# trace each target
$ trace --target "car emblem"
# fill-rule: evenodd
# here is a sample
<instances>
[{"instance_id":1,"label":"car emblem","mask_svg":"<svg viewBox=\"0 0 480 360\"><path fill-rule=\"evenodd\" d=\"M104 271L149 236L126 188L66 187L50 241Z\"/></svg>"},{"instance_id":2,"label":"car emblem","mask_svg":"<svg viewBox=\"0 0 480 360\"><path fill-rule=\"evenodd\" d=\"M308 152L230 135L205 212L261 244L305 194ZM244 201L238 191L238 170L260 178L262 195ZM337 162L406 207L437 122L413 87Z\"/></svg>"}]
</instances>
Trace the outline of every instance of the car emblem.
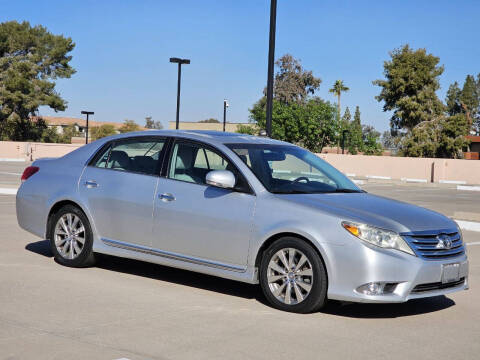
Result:
<instances>
[{"instance_id":1,"label":"car emblem","mask_svg":"<svg viewBox=\"0 0 480 360\"><path fill-rule=\"evenodd\" d=\"M452 246L452 241L450 238L447 234L441 234L436 237L438 241L437 246L436 244L436 249L450 249Z\"/></svg>"}]
</instances>

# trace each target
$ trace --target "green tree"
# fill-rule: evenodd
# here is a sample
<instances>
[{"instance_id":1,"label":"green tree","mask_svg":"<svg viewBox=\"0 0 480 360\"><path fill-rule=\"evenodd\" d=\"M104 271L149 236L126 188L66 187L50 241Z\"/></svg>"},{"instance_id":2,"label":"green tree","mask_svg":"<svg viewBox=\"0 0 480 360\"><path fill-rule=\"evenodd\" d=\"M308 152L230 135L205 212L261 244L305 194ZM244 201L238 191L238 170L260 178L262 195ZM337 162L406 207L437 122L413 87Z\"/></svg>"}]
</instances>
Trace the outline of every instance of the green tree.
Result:
<instances>
[{"instance_id":1,"label":"green tree","mask_svg":"<svg viewBox=\"0 0 480 360\"><path fill-rule=\"evenodd\" d=\"M380 143L380 133L373 128L375 127L368 125L362 126L363 147L363 151L365 155L381 155L383 150L382 146Z\"/></svg>"},{"instance_id":2,"label":"green tree","mask_svg":"<svg viewBox=\"0 0 480 360\"><path fill-rule=\"evenodd\" d=\"M132 120L125 120L123 124L119 129L119 132L122 133L126 133L130 132L139 131L140 130L140 126Z\"/></svg>"},{"instance_id":3,"label":"green tree","mask_svg":"<svg viewBox=\"0 0 480 360\"><path fill-rule=\"evenodd\" d=\"M477 73L476 87L476 91L479 104L479 105L476 112L475 118L475 122L474 126L476 127L476 131L477 135L480 134L480 72L478 75Z\"/></svg>"},{"instance_id":4,"label":"green tree","mask_svg":"<svg viewBox=\"0 0 480 360\"><path fill-rule=\"evenodd\" d=\"M463 111L465 114L468 122L471 124L473 123L479 108L479 100L480 102L479 96L477 92L477 84L473 75L467 75L460 96L460 101Z\"/></svg>"},{"instance_id":5,"label":"green tree","mask_svg":"<svg viewBox=\"0 0 480 360\"><path fill-rule=\"evenodd\" d=\"M348 136L347 146L348 150L351 154L356 154L363 151L363 138L362 134L361 115L358 105L356 107L353 120L350 124Z\"/></svg>"},{"instance_id":6,"label":"green tree","mask_svg":"<svg viewBox=\"0 0 480 360\"><path fill-rule=\"evenodd\" d=\"M274 97L277 101L285 103L302 103L306 101L309 95L314 95L315 92L319 87L321 83L321 79L314 76L312 71L308 71L303 68L300 61L296 59L290 54L285 54L275 62L279 69L275 76L274 87Z\"/></svg>"},{"instance_id":7,"label":"green tree","mask_svg":"<svg viewBox=\"0 0 480 360\"><path fill-rule=\"evenodd\" d=\"M68 125L63 129L63 133L59 138L59 142L66 143L71 143L71 141L72 137L76 137L80 135L79 131L78 131L74 125Z\"/></svg>"},{"instance_id":8,"label":"green tree","mask_svg":"<svg viewBox=\"0 0 480 360\"><path fill-rule=\"evenodd\" d=\"M278 139L301 145L314 152L320 152L324 146L335 143L337 131L337 123L335 119L336 110L335 106L316 97L314 97L301 104L297 103L288 104L274 99L272 115L272 137ZM250 110L250 121L254 123L259 129L264 129L266 124L266 98L262 97Z\"/></svg>"},{"instance_id":9,"label":"green tree","mask_svg":"<svg viewBox=\"0 0 480 360\"><path fill-rule=\"evenodd\" d=\"M239 124L237 127L236 132L238 133L250 135L258 135L259 131L259 129L255 126L250 126L242 124Z\"/></svg>"},{"instance_id":10,"label":"green tree","mask_svg":"<svg viewBox=\"0 0 480 360\"><path fill-rule=\"evenodd\" d=\"M199 123L220 123L220 121L214 118L210 118L208 119L207 119L199 121Z\"/></svg>"},{"instance_id":11,"label":"green tree","mask_svg":"<svg viewBox=\"0 0 480 360\"><path fill-rule=\"evenodd\" d=\"M53 143L66 142L63 137L58 134L56 128L54 127L49 127L47 126L46 128L42 128L38 133L38 137L33 141L38 141L48 143Z\"/></svg>"},{"instance_id":12,"label":"green tree","mask_svg":"<svg viewBox=\"0 0 480 360\"><path fill-rule=\"evenodd\" d=\"M373 84L382 87L381 94L375 97L378 102L384 101L383 111L394 111L390 121L392 129L404 129L411 130L419 123L431 120L443 112L444 106L435 93L440 87L438 78L443 72L443 66L438 66L440 59L431 54L427 54L425 49L414 50L406 45L398 49L393 50L390 54L392 60L384 62L384 74L386 79L374 80Z\"/></svg>"},{"instance_id":13,"label":"green tree","mask_svg":"<svg viewBox=\"0 0 480 360\"><path fill-rule=\"evenodd\" d=\"M447 92L446 99L447 113L450 115L454 115L458 114L462 112L461 100L460 100L462 92L462 91L459 87L458 83L455 81L454 83L450 85L448 90Z\"/></svg>"},{"instance_id":14,"label":"green tree","mask_svg":"<svg viewBox=\"0 0 480 360\"><path fill-rule=\"evenodd\" d=\"M351 116L349 108L347 107L344 114L338 124L337 140L337 144L338 150L342 144L344 131L346 131L345 136L345 143L342 145L346 148L348 148L349 135L351 126Z\"/></svg>"},{"instance_id":15,"label":"green tree","mask_svg":"<svg viewBox=\"0 0 480 360\"><path fill-rule=\"evenodd\" d=\"M334 94L337 98L337 107L338 117L340 120L341 108L341 96L342 92L346 92L350 89L346 86L345 86L342 80L336 80L333 86L329 91L329 92Z\"/></svg>"},{"instance_id":16,"label":"green tree","mask_svg":"<svg viewBox=\"0 0 480 360\"><path fill-rule=\"evenodd\" d=\"M392 131L385 131L382 135L381 140L382 146L386 149L390 150L393 154L398 154L399 144L402 138L401 134L392 133Z\"/></svg>"},{"instance_id":17,"label":"green tree","mask_svg":"<svg viewBox=\"0 0 480 360\"><path fill-rule=\"evenodd\" d=\"M462 152L466 150L469 142L465 137L470 125L464 113L451 116L440 116L431 121L422 123L401 139L399 154L403 156L422 157L459 158L462 156Z\"/></svg>"},{"instance_id":18,"label":"green tree","mask_svg":"<svg viewBox=\"0 0 480 360\"><path fill-rule=\"evenodd\" d=\"M156 129L158 130L163 129L163 126L160 121L154 121L151 116L145 118L146 122L145 123L145 128L150 129Z\"/></svg>"},{"instance_id":19,"label":"green tree","mask_svg":"<svg viewBox=\"0 0 480 360\"><path fill-rule=\"evenodd\" d=\"M75 71L69 64L72 57L68 55L73 49L75 45L70 38L66 38L61 35L54 35L41 26L32 27L28 22L19 23L15 21L0 23L0 139L27 140L31 135L34 127L39 127L30 120L36 113L40 106L47 106L57 111L65 111L67 104L55 89L55 78L69 78Z\"/></svg>"},{"instance_id":20,"label":"green tree","mask_svg":"<svg viewBox=\"0 0 480 360\"><path fill-rule=\"evenodd\" d=\"M321 80L313 75L312 71L305 70L301 65L300 61L287 54L277 60L278 71L275 76L274 93L272 117L272 137L278 139L301 145L312 151L320 152L324 146L334 143L337 139L338 125L336 118L336 110L333 105L313 95L320 85ZM250 113L249 121L255 125L257 129L265 129L266 121L266 97L264 96L249 109Z\"/></svg>"},{"instance_id":21,"label":"green tree","mask_svg":"<svg viewBox=\"0 0 480 360\"><path fill-rule=\"evenodd\" d=\"M93 140L97 140L101 138L113 135L117 133L114 126L110 124L103 124L103 125L95 127L90 128L90 135L92 139Z\"/></svg>"}]
</instances>

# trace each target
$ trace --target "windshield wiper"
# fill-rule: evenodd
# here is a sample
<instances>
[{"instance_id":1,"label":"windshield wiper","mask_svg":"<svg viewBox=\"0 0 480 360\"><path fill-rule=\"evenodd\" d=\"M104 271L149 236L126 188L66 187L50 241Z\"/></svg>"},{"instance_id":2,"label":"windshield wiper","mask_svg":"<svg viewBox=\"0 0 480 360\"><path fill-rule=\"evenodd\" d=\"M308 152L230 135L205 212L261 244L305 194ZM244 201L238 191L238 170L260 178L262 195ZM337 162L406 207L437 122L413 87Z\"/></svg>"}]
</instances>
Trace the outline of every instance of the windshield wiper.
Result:
<instances>
[{"instance_id":1,"label":"windshield wiper","mask_svg":"<svg viewBox=\"0 0 480 360\"><path fill-rule=\"evenodd\" d=\"M340 193L362 193L366 191L360 190L350 189L342 188L338 188L331 192Z\"/></svg>"},{"instance_id":2,"label":"windshield wiper","mask_svg":"<svg viewBox=\"0 0 480 360\"><path fill-rule=\"evenodd\" d=\"M276 191L271 191L272 193L277 194L305 194L309 193L309 192L298 190L274 190Z\"/></svg>"}]
</instances>

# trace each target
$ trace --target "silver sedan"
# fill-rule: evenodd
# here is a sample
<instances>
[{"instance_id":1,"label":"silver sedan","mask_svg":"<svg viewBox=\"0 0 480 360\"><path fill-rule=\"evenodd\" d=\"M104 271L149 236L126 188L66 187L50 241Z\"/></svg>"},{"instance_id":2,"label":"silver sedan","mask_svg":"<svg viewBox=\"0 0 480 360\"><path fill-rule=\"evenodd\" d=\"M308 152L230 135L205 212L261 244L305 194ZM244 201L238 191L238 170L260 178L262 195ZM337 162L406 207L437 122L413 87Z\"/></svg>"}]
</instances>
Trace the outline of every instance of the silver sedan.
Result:
<instances>
[{"instance_id":1,"label":"silver sedan","mask_svg":"<svg viewBox=\"0 0 480 360\"><path fill-rule=\"evenodd\" d=\"M460 230L454 221L438 213L408 204L369 194L359 188L340 172L310 152L291 144L266 138L227 133L190 131L145 131L114 136L98 140L60 158L38 160L25 170L17 197L17 219L22 228L50 241L52 251L57 261L65 266L80 267L92 265L98 253L137 259L260 285L268 301L276 308L294 312L310 312L320 309L328 299L362 302L403 302L415 298L439 295L468 288L468 262Z\"/></svg>"}]
</instances>

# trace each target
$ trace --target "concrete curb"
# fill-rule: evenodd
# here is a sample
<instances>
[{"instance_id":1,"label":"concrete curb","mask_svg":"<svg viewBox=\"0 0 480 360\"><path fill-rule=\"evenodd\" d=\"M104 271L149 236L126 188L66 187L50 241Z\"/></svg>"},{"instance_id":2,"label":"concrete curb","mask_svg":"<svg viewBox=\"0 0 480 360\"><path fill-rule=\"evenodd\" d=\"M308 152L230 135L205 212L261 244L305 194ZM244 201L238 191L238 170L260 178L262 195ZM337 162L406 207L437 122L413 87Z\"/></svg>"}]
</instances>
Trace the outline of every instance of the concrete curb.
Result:
<instances>
[{"instance_id":1,"label":"concrete curb","mask_svg":"<svg viewBox=\"0 0 480 360\"><path fill-rule=\"evenodd\" d=\"M26 160L22 158L0 158L0 162L25 162Z\"/></svg>"},{"instance_id":2,"label":"concrete curb","mask_svg":"<svg viewBox=\"0 0 480 360\"><path fill-rule=\"evenodd\" d=\"M472 191L480 191L480 186L469 186L461 185L457 185L457 190Z\"/></svg>"},{"instance_id":3,"label":"concrete curb","mask_svg":"<svg viewBox=\"0 0 480 360\"><path fill-rule=\"evenodd\" d=\"M468 182L465 181L455 180L439 180L439 183L444 184L453 184L464 185Z\"/></svg>"},{"instance_id":4,"label":"concrete curb","mask_svg":"<svg viewBox=\"0 0 480 360\"><path fill-rule=\"evenodd\" d=\"M370 179L387 180L392 180L392 178L387 176L370 175L367 175L366 178Z\"/></svg>"},{"instance_id":5,"label":"concrete curb","mask_svg":"<svg viewBox=\"0 0 480 360\"><path fill-rule=\"evenodd\" d=\"M427 179L423 179L407 178L401 178L401 181L403 181L411 183L427 183Z\"/></svg>"},{"instance_id":6,"label":"concrete curb","mask_svg":"<svg viewBox=\"0 0 480 360\"><path fill-rule=\"evenodd\" d=\"M16 195L18 189L16 188L0 188L0 195Z\"/></svg>"}]
</instances>

